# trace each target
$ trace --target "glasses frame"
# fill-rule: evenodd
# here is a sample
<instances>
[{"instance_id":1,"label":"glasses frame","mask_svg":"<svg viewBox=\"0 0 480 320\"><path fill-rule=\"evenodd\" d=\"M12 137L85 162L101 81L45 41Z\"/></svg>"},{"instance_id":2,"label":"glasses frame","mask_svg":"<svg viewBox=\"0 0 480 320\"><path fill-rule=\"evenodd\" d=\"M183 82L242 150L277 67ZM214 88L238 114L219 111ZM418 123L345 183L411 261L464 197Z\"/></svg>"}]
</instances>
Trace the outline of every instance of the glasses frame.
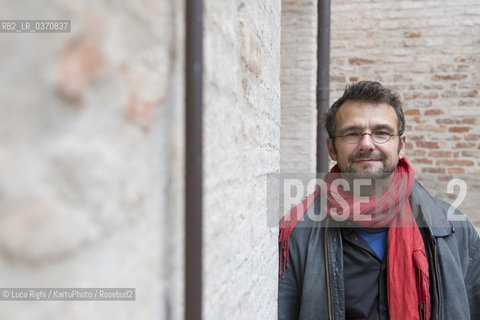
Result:
<instances>
[{"instance_id":1,"label":"glasses frame","mask_svg":"<svg viewBox=\"0 0 480 320\"><path fill-rule=\"evenodd\" d=\"M354 142L347 142L345 139L345 135L341 136L333 136L332 139L338 138L342 138L343 141L348 144L358 144L363 138L363 136L368 135L371 137L372 141L376 144L384 144L388 142L392 139L393 136L401 136L401 134L400 133L396 134L392 134L388 135L390 136L386 141L382 142L377 142L373 136L373 133L375 132L365 132L359 136L358 141Z\"/></svg>"}]
</instances>

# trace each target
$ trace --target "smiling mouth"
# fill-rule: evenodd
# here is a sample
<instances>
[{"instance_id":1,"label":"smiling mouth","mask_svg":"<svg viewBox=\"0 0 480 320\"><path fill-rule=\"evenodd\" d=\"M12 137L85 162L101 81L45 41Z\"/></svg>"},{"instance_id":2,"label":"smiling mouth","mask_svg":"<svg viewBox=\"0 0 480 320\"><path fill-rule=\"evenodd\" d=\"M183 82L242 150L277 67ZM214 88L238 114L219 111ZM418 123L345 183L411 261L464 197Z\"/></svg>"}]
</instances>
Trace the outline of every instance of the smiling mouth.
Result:
<instances>
[{"instance_id":1,"label":"smiling mouth","mask_svg":"<svg viewBox=\"0 0 480 320\"><path fill-rule=\"evenodd\" d=\"M376 159L357 159L359 160L354 160L354 162L364 163L373 162L377 162L382 160Z\"/></svg>"}]
</instances>

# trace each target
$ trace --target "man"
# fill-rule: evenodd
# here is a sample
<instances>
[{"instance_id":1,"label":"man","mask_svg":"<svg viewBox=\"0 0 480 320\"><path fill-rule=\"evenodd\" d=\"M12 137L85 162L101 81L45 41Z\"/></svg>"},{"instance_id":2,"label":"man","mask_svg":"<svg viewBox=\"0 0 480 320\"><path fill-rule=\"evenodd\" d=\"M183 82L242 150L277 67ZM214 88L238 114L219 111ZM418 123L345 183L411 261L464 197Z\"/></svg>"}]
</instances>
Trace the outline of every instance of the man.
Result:
<instances>
[{"instance_id":1,"label":"man","mask_svg":"<svg viewBox=\"0 0 480 320\"><path fill-rule=\"evenodd\" d=\"M280 271L278 301L278 319L480 319L480 242L478 234L469 222L456 210L453 220L448 213L449 205L431 196L414 178L414 172L405 156L405 122L400 100L397 95L377 82L362 81L347 87L342 97L336 101L324 116L325 126L329 136L327 141L330 157L337 163L324 178L320 189L305 199L300 206L292 208L280 222Z\"/></svg>"}]
</instances>

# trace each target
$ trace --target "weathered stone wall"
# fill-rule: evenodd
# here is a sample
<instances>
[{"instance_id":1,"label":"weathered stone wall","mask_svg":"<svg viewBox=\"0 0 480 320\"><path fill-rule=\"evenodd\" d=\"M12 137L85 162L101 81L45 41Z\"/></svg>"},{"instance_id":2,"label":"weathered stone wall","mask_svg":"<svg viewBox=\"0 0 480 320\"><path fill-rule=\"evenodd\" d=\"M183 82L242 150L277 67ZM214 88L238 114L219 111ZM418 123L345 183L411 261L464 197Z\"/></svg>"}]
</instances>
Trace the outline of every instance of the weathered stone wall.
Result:
<instances>
[{"instance_id":1,"label":"weathered stone wall","mask_svg":"<svg viewBox=\"0 0 480 320\"><path fill-rule=\"evenodd\" d=\"M72 33L14 34L2 33L0 37L0 65L2 70L0 81L0 268L1 287L136 287L136 302L2 302L0 314L3 319L180 319L183 314L182 282L183 148L184 142L183 115L184 105L183 90L184 22L182 1L138 2L122 1L85 1L77 2L51 1L48 5L27 1L12 2L1 10L4 19L72 19Z\"/></svg>"},{"instance_id":2,"label":"weathered stone wall","mask_svg":"<svg viewBox=\"0 0 480 320\"><path fill-rule=\"evenodd\" d=\"M20 319L64 318L69 319L181 319L183 315L183 281L184 77L184 2L137 3L122 1L113 3L88 1L72 4L55 1L47 7L17 2L4 15L17 19L54 17L72 19L72 32L64 34L4 34L0 37L2 73L0 87L0 220L0 266L3 287L136 287L136 302L2 302L2 317ZM277 231L267 224L267 176L280 171L280 1L237 1L232 3L212 0L204 2L205 24L204 178L204 319L276 319L277 259Z\"/></svg>"},{"instance_id":3,"label":"weathered stone wall","mask_svg":"<svg viewBox=\"0 0 480 320\"><path fill-rule=\"evenodd\" d=\"M281 103L282 107L281 120L281 172L313 173L316 169L316 130L317 126L316 115L317 48L317 0L303 0L299 1L283 0L282 7L281 64Z\"/></svg>"},{"instance_id":4,"label":"weathered stone wall","mask_svg":"<svg viewBox=\"0 0 480 320\"><path fill-rule=\"evenodd\" d=\"M273 0L237 1L207 0L205 4L205 65L204 144L205 163L204 258L204 319L276 319L276 307L278 258L277 253L277 233L267 225L267 174L279 173L280 121L280 1Z\"/></svg>"},{"instance_id":5,"label":"weathered stone wall","mask_svg":"<svg viewBox=\"0 0 480 320\"><path fill-rule=\"evenodd\" d=\"M480 88L480 2L470 0L448 1L400 1L396 0L380 1L361 1L333 0L332 6L331 69L331 103L340 96L346 83L361 80L377 80L386 86L396 89L401 95L405 103L407 147L407 154L419 177L433 193L450 201L457 199L458 189L454 194L446 195L446 184L455 176L466 180L468 188L467 199L460 205L475 223L480 224L479 202L480 146L479 142Z\"/></svg>"}]
</instances>

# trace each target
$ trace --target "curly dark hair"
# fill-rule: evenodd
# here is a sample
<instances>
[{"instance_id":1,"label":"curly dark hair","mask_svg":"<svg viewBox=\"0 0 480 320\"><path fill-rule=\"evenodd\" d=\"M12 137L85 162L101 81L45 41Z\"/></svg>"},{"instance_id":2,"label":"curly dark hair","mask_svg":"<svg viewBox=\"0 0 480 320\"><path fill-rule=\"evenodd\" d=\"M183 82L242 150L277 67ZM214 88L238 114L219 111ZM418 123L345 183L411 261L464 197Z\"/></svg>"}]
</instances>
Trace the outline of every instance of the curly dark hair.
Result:
<instances>
[{"instance_id":1,"label":"curly dark hair","mask_svg":"<svg viewBox=\"0 0 480 320\"><path fill-rule=\"evenodd\" d=\"M405 128L405 120L401 101L397 93L396 93L390 89L384 87L381 83L374 81L361 81L346 86L345 90L342 96L321 116L326 130L330 138L335 137L336 121L335 116L340 107L347 101L358 101L378 104L381 103L385 103L393 107L397 115L398 125L398 134L403 135Z\"/></svg>"}]
</instances>

